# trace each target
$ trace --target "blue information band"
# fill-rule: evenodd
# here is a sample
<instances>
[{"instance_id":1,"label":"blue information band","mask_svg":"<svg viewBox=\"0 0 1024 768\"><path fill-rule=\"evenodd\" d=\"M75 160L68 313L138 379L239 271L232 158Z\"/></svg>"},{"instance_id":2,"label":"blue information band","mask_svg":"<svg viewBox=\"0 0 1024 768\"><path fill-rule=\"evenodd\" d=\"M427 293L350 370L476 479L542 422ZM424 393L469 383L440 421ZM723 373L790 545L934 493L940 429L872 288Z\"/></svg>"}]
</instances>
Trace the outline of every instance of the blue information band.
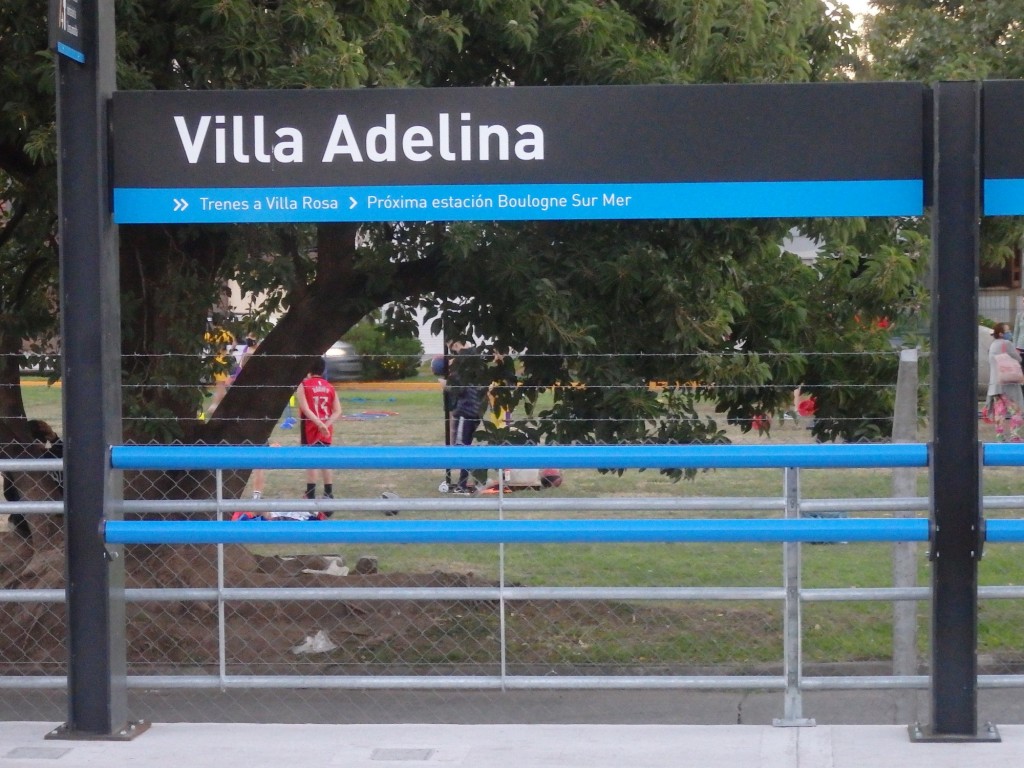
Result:
<instances>
[{"instance_id":1,"label":"blue information band","mask_svg":"<svg viewBox=\"0 0 1024 768\"><path fill-rule=\"evenodd\" d=\"M85 53L72 47L65 43L62 42L57 44L56 49L58 53L79 63L85 63L86 58Z\"/></svg>"},{"instance_id":2,"label":"blue information band","mask_svg":"<svg viewBox=\"0 0 1024 768\"><path fill-rule=\"evenodd\" d=\"M498 185L262 188L114 188L114 218L116 224L169 223L221 223L427 221L572 220L914 216L923 214L923 181L900 180L567 184Z\"/></svg>"},{"instance_id":3,"label":"blue information band","mask_svg":"<svg viewBox=\"0 0 1024 768\"><path fill-rule=\"evenodd\" d=\"M997 216L1020 215L1024 214L1024 179L986 179L984 183L984 216Z\"/></svg>"}]
</instances>

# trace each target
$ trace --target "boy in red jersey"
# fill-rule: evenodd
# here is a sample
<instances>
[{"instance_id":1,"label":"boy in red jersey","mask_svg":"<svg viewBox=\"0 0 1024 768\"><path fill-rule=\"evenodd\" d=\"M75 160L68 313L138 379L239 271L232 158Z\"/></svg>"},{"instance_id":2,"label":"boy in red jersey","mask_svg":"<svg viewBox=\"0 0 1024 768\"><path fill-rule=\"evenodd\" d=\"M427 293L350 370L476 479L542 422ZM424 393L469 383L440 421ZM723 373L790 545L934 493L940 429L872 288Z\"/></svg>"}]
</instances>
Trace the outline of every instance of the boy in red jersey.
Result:
<instances>
[{"instance_id":1,"label":"boy in red jersey","mask_svg":"<svg viewBox=\"0 0 1024 768\"><path fill-rule=\"evenodd\" d=\"M300 440L302 445L331 445L333 437L333 426L342 414L341 403L332 385L323 376L325 365L324 358L316 358L311 365L308 373L296 393L296 400L300 413ZM315 493L317 473L321 476L324 488L324 498L333 498L332 470L328 469L316 470L310 469L305 471L307 483L305 494L306 499L315 499Z\"/></svg>"}]
</instances>

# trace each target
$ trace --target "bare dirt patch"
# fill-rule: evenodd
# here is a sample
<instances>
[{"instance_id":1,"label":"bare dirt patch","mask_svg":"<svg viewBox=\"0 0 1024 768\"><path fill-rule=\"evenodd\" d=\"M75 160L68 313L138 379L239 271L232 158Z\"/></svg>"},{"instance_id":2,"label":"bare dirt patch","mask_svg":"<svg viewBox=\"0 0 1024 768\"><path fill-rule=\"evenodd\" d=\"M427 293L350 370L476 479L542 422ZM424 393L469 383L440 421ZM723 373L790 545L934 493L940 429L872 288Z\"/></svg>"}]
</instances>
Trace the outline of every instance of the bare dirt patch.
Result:
<instances>
[{"instance_id":1,"label":"bare dirt patch","mask_svg":"<svg viewBox=\"0 0 1024 768\"><path fill-rule=\"evenodd\" d=\"M346 675L497 674L501 668L502 619L496 599L395 599L385 596L278 595L272 600L260 599L260 592L219 603L212 591L166 599L160 594L126 604L126 636L130 674L216 674L221 662L218 622L222 610L225 624L224 662L230 674ZM746 611L698 606L654 606L606 601L517 601L507 605L504 624L508 671L521 674L640 673L660 674L690 655L688 668L708 662L719 633L764 640L764 616L750 616ZM256 555L240 545L224 548L225 587L257 590L312 588L464 588L494 586L493 582L469 572L311 574L331 568L331 556L307 555L285 558ZM63 674L66 656L64 604L48 602L0 604L0 669L5 674ZM126 547L125 571L127 588L211 590L217 586L217 549L213 546L149 547ZM63 589L63 554L55 548L30 571L5 569L7 587ZM1 563L24 555L12 535L2 535L0 545L8 545ZM765 658L778 658L778 650L772 646ZM692 655L679 648L691 643Z\"/></svg>"}]
</instances>

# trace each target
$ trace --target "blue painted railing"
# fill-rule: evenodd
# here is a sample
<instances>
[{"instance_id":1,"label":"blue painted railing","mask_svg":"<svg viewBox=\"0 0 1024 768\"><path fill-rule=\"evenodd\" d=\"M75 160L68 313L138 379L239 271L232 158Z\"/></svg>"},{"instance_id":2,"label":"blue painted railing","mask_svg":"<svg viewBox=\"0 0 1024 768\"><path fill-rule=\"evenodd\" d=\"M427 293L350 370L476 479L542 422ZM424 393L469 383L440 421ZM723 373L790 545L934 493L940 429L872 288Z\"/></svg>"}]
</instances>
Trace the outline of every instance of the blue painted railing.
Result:
<instances>
[{"instance_id":1,"label":"blue painted railing","mask_svg":"<svg viewBox=\"0 0 1024 768\"><path fill-rule=\"evenodd\" d=\"M983 465L988 466L1024 466L1024 444L1018 443L992 443L983 445ZM985 541L989 543L1003 543L1024 541L1024 520L1016 519L986 519L984 533Z\"/></svg>"},{"instance_id":2,"label":"blue painted railing","mask_svg":"<svg viewBox=\"0 0 1024 768\"><path fill-rule=\"evenodd\" d=\"M985 443L983 447L983 462L985 466L1024 466L1024 443Z\"/></svg>"},{"instance_id":3,"label":"blue painted railing","mask_svg":"<svg viewBox=\"0 0 1024 768\"><path fill-rule=\"evenodd\" d=\"M1016 519L986 519L984 530L984 540L989 543L1004 543L1024 541L1024 520Z\"/></svg>"},{"instance_id":4,"label":"blue painted railing","mask_svg":"<svg viewBox=\"0 0 1024 768\"><path fill-rule=\"evenodd\" d=\"M815 444L811 445L616 445L556 446L342 446L322 447L208 446L114 446L111 450L111 467L124 470L245 469L439 469L464 466L515 468L557 467L562 468L787 468L867 468L926 467L929 461L926 444Z\"/></svg>"},{"instance_id":5,"label":"blue painted railing","mask_svg":"<svg viewBox=\"0 0 1024 768\"><path fill-rule=\"evenodd\" d=\"M930 527L926 519L853 518L835 519L804 518L800 519L673 519L483 520L349 521L325 522L137 521L106 521L105 538L108 543L176 544L363 543L422 544L431 543L584 543L688 542L885 541L928 541Z\"/></svg>"},{"instance_id":6,"label":"blue painted railing","mask_svg":"<svg viewBox=\"0 0 1024 768\"><path fill-rule=\"evenodd\" d=\"M409 520L313 522L137 521L106 521L103 534L108 543L187 544L214 543L496 543L649 542L917 541L929 540L927 519L852 518L703 520L656 519L596 520ZM927 467L927 446L919 444L818 444L814 445L500 446L446 447L400 446L316 447L212 446L116 446L111 449L111 464L115 469L132 470L308 469L436 469L455 466L594 468L856 468Z\"/></svg>"}]
</instances>

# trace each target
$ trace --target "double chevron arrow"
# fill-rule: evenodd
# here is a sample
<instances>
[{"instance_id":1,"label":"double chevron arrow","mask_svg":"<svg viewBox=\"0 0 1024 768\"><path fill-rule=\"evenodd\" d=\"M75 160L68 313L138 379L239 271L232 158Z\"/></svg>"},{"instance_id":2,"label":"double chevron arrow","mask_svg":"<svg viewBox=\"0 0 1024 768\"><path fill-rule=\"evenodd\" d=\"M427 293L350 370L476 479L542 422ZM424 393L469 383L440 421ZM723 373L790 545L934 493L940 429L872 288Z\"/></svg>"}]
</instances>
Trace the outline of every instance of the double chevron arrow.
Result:
<instances>
[{"instance_id":1,"label":"double chevron arrow","mask_svg":"<svg viewBox=\"0 0 1024 768\"><path fill-rule=\"evenodd\" d=\"M187 200L183 198L172 198L173 206L173 212L183 212L190 206ZM349 198L350 202L350 210L354 208L358 205L358 201L354 197L350 196Z\"/></svg>"}]
</instances>

